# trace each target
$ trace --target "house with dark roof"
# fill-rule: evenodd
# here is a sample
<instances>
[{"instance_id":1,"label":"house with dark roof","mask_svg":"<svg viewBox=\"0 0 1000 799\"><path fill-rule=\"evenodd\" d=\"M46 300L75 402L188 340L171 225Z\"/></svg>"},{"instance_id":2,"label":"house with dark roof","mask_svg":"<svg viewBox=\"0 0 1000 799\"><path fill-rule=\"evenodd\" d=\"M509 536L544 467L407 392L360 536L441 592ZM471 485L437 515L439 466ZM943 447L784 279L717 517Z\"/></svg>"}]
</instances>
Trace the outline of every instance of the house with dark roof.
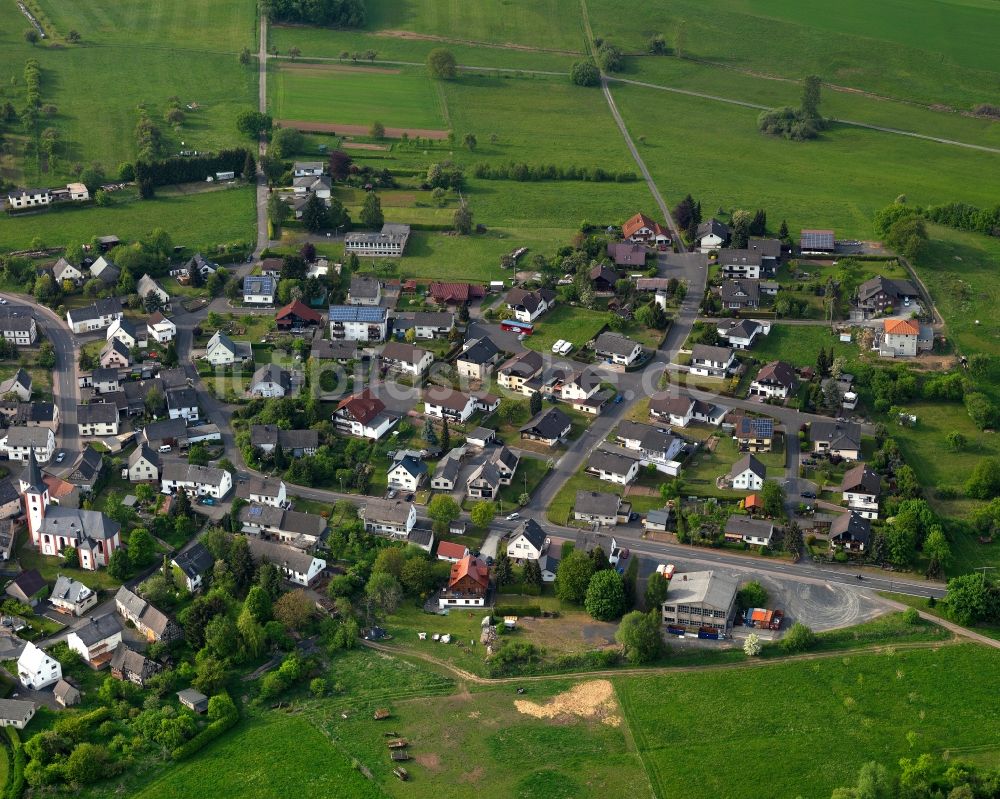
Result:
<instances>
[{"instance_id":1,"label":"house with dark roof","mask_svg":"<svg viewBox=\"0 0 1000 799\"><path fill-rule=\"evenodd\" d=\"M466 482L466 493L469 498L494 500L503 486L510 486L519 463L519 456L505 446L490 448L481 457L480 461L470 474Z\"/></svg>"},{"instance_id":2,"label":"house with dark roof","mask_svg":"<svg viewBox=\"0 0 1000 799\"><path fill-rule=\"evenodd\" d=\"M860 284L854 298L854 305L865 317L872 316L898 308L908 302L919 298L919 292L911 281L903 279L891 279L878 275Z\"/></svg>"},{"instance_id":3,"label":"house with dark roof","mask_svg":"<svg viewBox=\"0 0 1000 799\"><path fill-rule=\"evenodd\" d=\"M243 278L243 305L264 306L273 305L278 281L271 277L262 275L251 275Z\"/></svg>"},{"instance_id":4,"label":"house with dark roof","mask_svg":"<svg viewBox=\"0 0 1000 799\"><path fill-rule=\"evenodd\" d=\"M603 264L596 264L588 270L588 277L596 293L603 294L613 293L615 288L615 283L620 279L618 273L609 267Z\"/></svg>"},{"instance_id":5,"label":"house with dark roof","mask_svg":"<svg viewBox=\"0 0 1000 799\"><path fill-rule=\"evenodd\" d=\"M281 507L285 505L287 498L287 490L283 481L279 479L267 478L252 474L247 479L240 481L237 490L237 496L252 503L268 505L275 507Z\"/></svg>"},{"instance_id":6,"label":"house with dark roof","mask_svg":"<svg viewBox=\"0 0 1000 799\"><path fill-rule=\"evenodd\" d=\"M448 336L455 323L455 313L444 311L419 311L417 312L398 314L393 321L393 329L398 333L413 329L416 339L430 339Z\"/></svg>"},{"instance_id":7,"label":"house with dark roof","mask_svg":"<svg viewBox=\"0 0 1000 799\"><path fill-rule=\"evenodd\" d=\"M387 412L385 404L373 394L369 386L362 391L347 397L340 401L333 416L333 422L339 431L358 437L379 440L399 421L399 416Z\"/></svg>"},{"instance_id":8,"label":"house with dark roof","mask_svg":"<svg viewBox=\"0 0 1000 799\"><path fill-rule=\"evenodd\" d=\"M716 425L720 424L728 409L700 400L685 396L670 396L670 394L652 395L649 404L650 417L658 421L668 421L672 426L685 427L693 421Z\"/></svg>"},{"instance_id":9,"label":"house with dark roof","mask_svg":"<svg viewBox=\"0 0 1000 799\"><path fill-rule=\"evenodd\" d=\"M572 426L572 420L563 411L556 407L551 407L540 412L519 430L521 439L538 441L550 447L562 442L569 436Z\"/></svg>"},{"instance_id":10,"label":"house with dark roof","mask_svg":"<svg viewBox=\"0 0 1000 799\"><path fill-rule=\"evenodd\" d=\"M800 252L804 254L826 254L835 252L835 234L834 230L822 229L802 229L800 233Z\"/></svg>"},{"instance_id":11,"label":"house with dark roof","mask_svg":"<svg viewBox=\"0 0 1000 799\"><path fill-rule=\"evenodd\" d=\"M144 688L150 678L161 670L162 666L139 652L129 648L122 641L115 649L110 662L110 669L112 677L118 680L127 681Z\"/></svg>"},{"instance_id":12,"label":"house with dark roof","mask_svg":"<svg viewBox=\"0 0 1000 799\"><path fill-rule=\"evenodd\" d=\"M190 546L177 553L171 561L172 566L182 573L188 591L194 593L202 588L205 576L211 572L215 561L213 556L201 542L196 541Z\"/></svg>"},{"instance_id":13,"label":"house with dark roof","mask_svg":"<svg viewBox=\"0 0 1000 799\"><path fill-rule=\"evenodd\" d=\"M846 551L862 553L868 548L871 535L871 528L869 519L853 511L838 516L832 522L829 531L829 538L831 551L840 548Z\"/></svg>"},{"instance_id":14,"label":"house with dark roof","mask_svg":"<svg viewBox=\"0 0 1000 799\"><path fill-rule=\"evenodd\" d=\"M116 594L115 599L116 608L119 614L132 623L140 633L150 641L169 641L181 637L181 629L173 620L135 593L122 585Z\"/></svg>"},{"instance_id":15,"label":"house with dark roof","mask_svg":"<svg viewBox=\"0 0 1000 799\"><path fill-rule=\"evenodd\" d=\"M543 288L530 291L520 288L512 288L506 298L507 305L516 320L527 323L532 323L556 304L556 293L550 289Z\"/></svg>"},{"instance_id":16,"label":"house with dark roof","mask_svg":"<svg viewBox=\"0 0 1000 799\"><path fill-rule=\"evenodd\" d=\"M729 346L735 349L747 350L752 348L754 341L758 335L767 335L770 331L770 323L765 323L749 319L742 319L734 322L724 322L718 326L717 331Z\"/></svg>"},{"instance_id":17,"label":"house with dark roof","mask_svg":"<svg viewBox=\"0 0 1000 799\"><path fill-rule=\"evenodd\" d=\"M123 314L121 301L116 298L98 300L90 306L71 310L67 312L67 321L72 332L79 334L99 330L106 328L114 321L121 318Z\"/></svg>"},{"instance_id":18,"label":"house with dark roof","mask_svg":"<svg viewBox=\"0 0 1000 799\"><path fill-rule=\"evenodd\" d=\"M279 542L303 550L311 550L323 537L327 529L327 520L321 516L314 514L254 503L241 507L239 518L243 532Z\"/></svg>"},{"instance_id":19,"label":"house with dark roof","mask_svg":"<svg viewBox=\"0 0 1000 799\"><path fill-rule=\"evenodd\" d=\"M878 474L862 462L845 472L842 479L841 488L843 500L851 511L867 519L878 519L879 498L881 493L881 480Z\"/></svg>"},{"instance_id":20,"label":"house with dark roof","mask_svg":"<svg viewBox=\"0 0 1000 799\"><path fill-rule=\"evenodd\" d=\"M817 453L825 453L838 456L847 460L856 460L860 457L861 447L861 428L856 422L816 421L810 424L809 436L813 451Z\"/></svg>"},{"instance_id":21,"label":"house with dark roof","mask_svg":"<svg viewBox=\"0 0 1000 799\"><path fill-rule=\"evenodd\" d=\"M742 490L757 491L761 489L766 478L766 466L751 454L747 454L738 460L730 470L729 477L732 488L736 490Z\"/></svg>"},{"instance_id":22,"label":"house with dark roof","mask_svg":"<svg viewBox=\"0 0 1000 799\"><path fill-rule=\"evenodd\" d=\"M119 339L115 338L106 342L99 355L99 362L102 368L124 368L131 365L131 355L128 347Z\"/></svg>"},{"instance_id":23,"label":"house with dark roof","mask_svg":"<svg viewBox=\"0 0 1000 799\"><path fill-rule=\"evenodd\" d=\"M416 524L417 518L416 509L413 503L397 499L390 500L366 496L364 505L359 512L359 516L362 520L367 531L397 539L406 539Z\"/></svg>"},{"instance_id":24,"label":"house with dark roof","mask_svg":"<svg viewBox=\"0 0 1000 799\"><path fill-rule=\"evenodd\" d=\"M279 398L284 397L292 391L292 383L291 374L275 363L269 363L258 368L252 376L248 390L248 395L257 398Z\"/></svg>"},{"instance_id":25,"label":"house with dark roof","mask_svg":"<svg viewBox=\"0 0 1000 799\"><path fill-rule=\"evenodd\" d=\"M715 377L725 377L734 369L737 363L734 352L731 348L702 344L695 344L692 349L690 365L690 374Z\"/></svg>"},{"instance_id":26,"label":"house with dark roof","mask_svg":"<svg viewBox=\"0 0 1000 799\"><path fill-rule=\"evenodd\" d=\"M731 278L724 281L720 290L720 299L724 309L737 311L750 308L756 309L759 305L760 295L760 281L746 278Z\"/></svg>"},{"instance_id":27,"label":"house with dark roof","mask_svg":"<svg viewBox=\"0 0 1000 799\"><path fill-rule=\"evenodd\" d=\"M511 535L507 548L508 555L520 561L537 560L543 556L547 550L550 542L548 537L543 528L533 519L527 519L518 526Z\"/></svg>"},{"instance_id":28,"label":"house with dark roof","mask_svg":"<svg viewBox=\"0 0 1000 799\"><path fill-rule=\"evenodd\" d=\"M129 456L127 470L129 482L151 482L159 480L160 466L160 459L159 454L146 444L140 443Z\"/></svg>"},{"instance_id":29,"label":"house with dark roof","mask_svg":"<svg viewBox=\"0 0 1000 799\"><path fill-rule=\"evenodd\" d=\"M381 306L331 305L328 310L331 340L343 339L366 342L377 342L385 340L387 334L388 312L386 308Z\"/></svg>"},{"instance_id":30,"label":"house with dark roof","mask_svg":"<svg viewBox=\"0 0 1000 799\"><path fill-rule=\"evenodd\" d=\"M755 519L745 516L733 514L729 517L724 528L724 536L727 541L738 542L754 546L770 547L776 526L770 521L761 519Z\"/></svg>"},{"instance_id":31,"label":"house with dark roof","mask_svg":"<svg viewBox=\"0 0 1000 799\"><path fill-rule=\"evenodd\" d=\"M31 398L33 389L33 383L30 375L24 368L18 368L14 375L0 382L0 397L16 399L22 402L29 402Z\"/></svg>"},{"instance_id":32,"label":"house with dark roof","mask_svg":"<svg viewBox=\"0 0 1000 799\"><path fill-rule=\"evenodd\" d=\"M50 602L57 611L75 616L81 616L97 603L97 593L81 582L61 574L57 578L49 597Z\"/></svg>"},{"instance_id":33,"label":"house with dark roof","mask_svg":"<svg viewBox=\"0 0 1000 799\"><path fill-rule=\"evenodd\" d=\"M430 351L405 342L389 341L385 346L380 356L382 364L390 371L396 371L414 378L418 378L429 370L434 360L434 355Z\"/></svg>"},{"instance_id":34,"label":"house with dark roof","mask_svg":"<svg viewBox=\"0 0 1000 799\"><path fill-rule=\"evenodd\" d=\"M738 449L742 452L767 452L772 449L774 436L774 420L768 417L756 417L746 416L741 414L736 417L734 421L733 437L736 441Z\"/></svg>"},{"instance_id":35,"label":"house with dark roof","mask_svg":"<svg viewBox=\"0 0 1000 799\"><path fill-rule=\"evenodd\" d=\"M459 375L473 380L487 380L494 367L500 360L502 353L495 343L487 335L483 337L466 341L461 352L456 359L455 366Z\"/></svg>"},{"instance_id":36,"label":"house with dark roof","mask_svg":"<svg viewBox=\"0 0 1000 799\"><path fill-rule=\"evenodd\" d=\"M123 627L113 612L91 619L85 624L72 630L67 637L67 645L93 668L102 668L109 663L116 648L122 643Z\"/></svg>"},{"instance_id":37,"label":"house with dark roof","mask_svg":"<svg viewBox=\"0 0 1000 799\"><path fill-rule=\"evenodd\" d=\"M502 363L497 370L497 381L499 386L508 390L528 394L536 393L534 389L526 388L526 384L541 373L544 362L541 354L533 350L525 350Z\"/></svg>"},{"instance_id":38,"label":"house with dark roof","mask_svg":"<svg viewBox=\"0 0 1000 799\"><path fill-rule=\"evenodd\" d=\"M606 444L601 444L591 455L586 471L602 480L621 485L628 485L637 478L640 465L640 458L633 454L613 448Z\"/></svg>"},{"instance_id":39,"label":"house with dark roof","mask_svg":"<svg viewBox=\"0 0 1000 799\"><path fill-rule=\"evenodd\" d=\"M387 474L388 487L410 492L415 491L427 476L428 470L427 464L421 459L406 455L398 460L389 467Z\"/></svg>"},{"instance_id":40,"label":"house with dark roof","mask_svg":"<svg viewBox=\"0 0 1000 799\"><path fill-rule=\"evenodd\" d=\"M714 217L699 224L696 232L695 241L701 253L707 253L713 250L718 250L730 240L730 228Z\"/></svg>"},{"instance_id":41,"label":"house with dark roof","mask_svg":"<svg viewBox=\"0 0 1000 799\"><path fill-rule=\"evenodd\" d=\"M777 398L786 399L794 394L798 383L794 369L791 365L784 361L776 360L763 365L755 378L751 383L748 396L752 397Z\"/></svg>"},{"instance_id":42,"label":"house with dark roof","mask_svg":"<svg viewBox=\"0 0 1000 799\"><path fill-rule=\"evenodd\" d=\"M215 333L210 339L203 357L212 365L222 366L251 361L253 357L250 342L235 342L220 330Z\"/></svg>"},{"instance_id":43,"label":"house with dark roof","mask_svg":"<svg viewBox=\"0 0 1000 799\"><path fill-rule=\"evenodd\" d=\"M279 444L287 456L296 457L314 455L319 446L319 431L311 429L288 430L279 428L275 425L252 425L250 430L251 438L251 445L258 448L266 454L271 453Z\"/></svg>"},{"instance_id":44,"label":"house with dark roof","mask_svg":"<svg viewBox=\"0 0 1000 799\"><path fill-rule=\"evenodd\" d=\"M622 504L621 497L615 494L582 490L576 492L573 508L574 520L598 524L604 526L616 526L620 519Z\"/></svg>"},{"instance_id":45,"label":"house with dark roof","mask_svg":"<svg viewBox=\"0 0 1000 799\"><path fill-rule=\"evenodd\" d=\"M437 463L431 481L431 486L434 490L453 491L456 487L461 467L461 463L465 453L464 448L454 448Z\"/></svg>"},{"instance_id":46,"label":"house with dark roof","mask_svg":"<svg viewBox=\"0 0 1000 799\"><path fill-rule=\"evenodd\" d=\"M458 391L449 388L437 386L429 386L423 390L424 410L425 415L436 418L447 418L452 421L463 423L469 419L475 410L475 398Z\"/></svg>"},{"instance_id":47,"label":"house with dark roof","mask_svg":"<svg viewBox=\"0 0 1000 799\"><path fill-rule=\"evenodd\" d=\"M607 255L614 263L616 267L639 269L645 269L648 250L644 244L627 241L621 242L609 242L607 246Z\"/></svg>"},{"instance_id":48,"label":"house with dark roof","mask_svg":"<svg viewBox=\"0 0 1000 799\"><path fill-rule=\"evenodd\" d=\"M316 360L333 360L343 364L358 359L358 353L357 342L346 339L336 339L332 340L322 338L322 331L317 330L312 341L310 352L310 357Z\"/></svg>"},{"instance_id":49,"label":"house with dark roof","mask_svg":"<svg viewBox=\"0 0 1000 799\"><path fill-rule=\"evenodd\" d=\"M66 708L77 705L81 699L81 694L78 688L71 684L65 678L59 680L55 685L53 689L53 695L57 704L62 708Z\"/></svg>"},{"instance_id":50,"label":"house with dark roof","mask_svg":"<svg viewBox=\"0 0 1000 799\"><path fill-rule=\"evenodd\" d=\"M324 320L322 314L306 305L299 298L279 309L276 315L276 323L278 328L284 330L292 329L298 330L310 327L314 328L323 326Z\"/></svg>"},{"instance_id":51,"label":"house with dark roof","mask_svg":"<svg viewBox=\"0 0 1000 799\"><path fill-rule=\"evenodd\" d=\"M762 256L758 250L747 248L743 249L723 249L719 251L717 261L719 265L721 276L725 278L739 278L760 279L762 275Z\"/></svg>"},{"instance_id":52,"label":"house with dark roof","mask_svg":"<svg viewBox=\"0 0 1000 799\"><path fill-rule=\"evenodd\" d=\"M617 366L627 367L635 364L642 356L643 350L641 344L623 335L612 332L603 332L597 338L594 346L597 357Z\"/></svg>"},{"instance_id":53,"label":"house with dark roof","mask_svg":"<svg viewBox=\"0 0 1000 799\"><path fill-rule=\"evenodd\" d=\"M165 493L173 493L181 489L198 496L208 496L218 499L225 497L232 488L232 475L225 469L179 462L166 462L161 468L161 490Z\"/></svg>"},{"instance_id":54,"label":"house with dark roof","mask_svg":"<svg viewBox=\"0 0 1000 799\"><path fill-rule=\"evenodd\" d=\"M375 276L352 274L349 290L346 300L347 305L377 306L381 304L383 283Z\"/></svg>"},{"instance_id":55,"label":"house with dark roof","mask_svg":"<svg viewBox=\"0 0 1000 799\"><path fill-rule=\"evenodd\" d=\"M307 587L313 583L326 567L326 561L298 548L273 541L257 536L252 535L247 537L247 542L255 563L267 562L276 566L282 573L285 579L294 584Z\"/></svg>"},{"instance_id":56,"label":"house with dark roof","mask_svg":"<svg viewBox=\"0 0 1000 799\"><path fill-rule=\"evenodd\" d=\"M658 471L676 477L680 470L679 458L684 444L683 440L664 429L650 425L624 420L619 425L616 432L616 438L630 453L638 453L641 466L653 465Z\"/></svg>"},{"instance_id":57,"label":"house with dark roof","mask_svg":"<svg viewBox=\"0 0 1000 799\"><path fill-rule=\"evenodd\" d=\"M22 604L32 607L40 600L48 586L41 574L35 568L21 572L5 586L5 593Z\"/></svg>"}]
</instances>

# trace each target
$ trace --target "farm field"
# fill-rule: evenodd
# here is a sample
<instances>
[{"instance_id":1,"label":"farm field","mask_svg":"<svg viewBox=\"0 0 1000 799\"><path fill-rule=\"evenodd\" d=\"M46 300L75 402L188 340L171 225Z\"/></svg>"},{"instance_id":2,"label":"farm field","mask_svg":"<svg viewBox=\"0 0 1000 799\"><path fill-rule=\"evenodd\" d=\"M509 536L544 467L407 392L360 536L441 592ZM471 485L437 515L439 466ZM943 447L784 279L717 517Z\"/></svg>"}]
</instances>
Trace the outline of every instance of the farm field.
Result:
<instances>
[{"instance_id":1,"label":"farm field","mask_svg":"<svg viewBox=\"0 0 1000 799\"><path fill-rule=\"evenodd\" d=\"M116 196L115 204L109 207L66 208L28 216L0 218L0 250L24 249L37 237L48 246L60 246L74 240L87 241L95 235L114 234L129 240L140 238L157 228L163 228L171 234L175 244L195 248L206 248L220 242L252 242L255 236L254 193L251 188L234 188L226 190L187 195L158 195L155 200L141 200Z\"/></svg>"},{"instance_id":2,"label":"farm field","mask_svg":"<svg viewBox=\"0 0 1000 799\"><path fill-rule=\"evenodd\" d=\"M756 111L630 86L615 86L612 92L634 138L645 137L640 150L660 188L674 201L690 190L706 208L765 208L770 220L787 220L790 231L817 225L836 229L837 237L872 237L872 213L904 192L911 203L930 204L959 196L969 203L989 206L1000 187L997 155L836 125L816 141L795 143L761 136L756 127ZM738 161L739 178L731 171Z\"/></svg>"},{"instance_id":3,"label":"farm field","mask_svg":"<svg viewBox=\"0 0 1000 799\"><path fill-rule=\"evenodd\" d=\"M945 750L958 757L964 748L977 749L1000 736L1000 720L982 711L992 686L981 678L982 671L995 669L995 652L974 644L784 663L763 669L706 671L701 673L615 680L617 694L657 795L670 796L678 762L703 764L697 778L685 782L685 797L757 797L761 786L767 784L769 797L798 797L807 784L810 796L826 796L835 787L851 781L855 772L865 761L876 760L894 772L899 757L916 757L923 752ZM816 756L817 741L839 741L837 758ZM714 755L727 746L740 752L740 757L720 759ZM765 692L769 700L764 715L751 710ZM941 691L942 680L966 687L961 691ZM1000 752L995 748L981 753L995 765ZM774 753L780 750L782 768L774 768ZM707 698L727 696L724 704Z\"/></svg>"},{"instance_id":4,"label":"farm field","mask_svg":"<svg viewBox=\"0 0 1000 799\"><path fill-rule=\"evenodd\" d=\"M798 80L806 74L819 74L824 80L879 94L930 104L939 103L966 108L989 100L987 87L996 85L1000 56L991 41L1000 13L992 4L954 0L931 4L913 0L893 0L874 6L861 0L850 0L832 5L818 1L772 0L758 4L740 0L679 0L666 7L652 0L626 4L620 0L586 0L594 35L616 42L627 51L644 52L650 33L662 33L671 45L683 23L684 55L742 70L754 71Z\"/></svg>"},{"instance_id":5,"label":"farm field","mask_svg":"<svg viewBox=\"0 0 1000 799\"><path fill-rule=\"evenodd\" d=\"M435 83L423 71L391 69L379 67L286 62L270 68L270 76L273 87L272 113L276 119L337 123L370 126L376 119L388 127L408 127L445 130L447 114Z\"/></svg>"}]
</instances>

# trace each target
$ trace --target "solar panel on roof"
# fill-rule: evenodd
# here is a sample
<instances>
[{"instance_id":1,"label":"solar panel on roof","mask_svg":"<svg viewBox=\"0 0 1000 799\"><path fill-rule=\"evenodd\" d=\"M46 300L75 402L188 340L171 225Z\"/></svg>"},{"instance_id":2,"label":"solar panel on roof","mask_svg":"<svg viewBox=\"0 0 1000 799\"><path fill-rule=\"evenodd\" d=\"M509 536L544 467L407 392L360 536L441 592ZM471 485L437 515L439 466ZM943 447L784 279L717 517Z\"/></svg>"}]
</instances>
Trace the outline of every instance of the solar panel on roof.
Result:
<instances>
[{"instance_id":1,"label":"solar panel on roof","mask_svg":"<svg viewBox=\"0 0 1000 799\"><path fill-rule=\"evenodd\" d=\"M254 516L258 516L262 515L262 508L258 506L252 506L249 511L249 515Z\"/></svg>"}]
</instances>

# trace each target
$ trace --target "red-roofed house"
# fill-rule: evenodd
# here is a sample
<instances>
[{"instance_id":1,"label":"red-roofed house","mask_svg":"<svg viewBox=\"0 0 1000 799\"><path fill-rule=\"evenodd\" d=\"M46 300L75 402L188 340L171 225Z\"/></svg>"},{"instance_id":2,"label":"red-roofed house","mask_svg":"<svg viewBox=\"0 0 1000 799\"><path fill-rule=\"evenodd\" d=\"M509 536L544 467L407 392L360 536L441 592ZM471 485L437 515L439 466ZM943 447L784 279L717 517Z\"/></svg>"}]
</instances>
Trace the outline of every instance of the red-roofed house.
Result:
<instances>
[{"instance_id":1,"label":"red-roofed house","mask_svg":"<svg viewBox=\"0 0 1000 799\"><path fill-rule=\"evenodd\" d=\"M431 299L440 304L447 305L461 305L466 304L471 300L481 298L486 294L483 285L464 283L440 283L436 282L430 284L429 293Z\"/></svg>"},{"instance_id":2,"label":"red-roofed house","mask_svg":"<svg viewBox=\"0 0 1000 799\"><path fill-rule=\"evenodd\" d=\"M919 323L911 319L885 319L883 325L883 333L879 346L879 351L881 355L896 357L915 357L917 353L920 330Z\"/></svg>"},{"instance_id":3,"label":"red-roofed house","mask_svg":"<svg viewBox=\"0 0 1000 799\"><path fill-rule=\"evenodd\" d=\"M439 608L458 607L484 607L489 587L489 568L485 562L471 555L466 555L452 566L447 587L442 593L439 599Z\"/></svg>"},{"instance_id":4,"label":"red-roofed house","mask_svg":"<svg viewBox=\"0 0 1000 799\"><path fill-rule=\"evenodd\" d=\"M301 328L311 326L316 326L324 324L324 319L321 314L305 305L301 300L295 300L277 311L276 319L278 329Z\"/></svg>"},{"instance_id":5,"label":"red-roofed house","mask_svg":"<svg viewBox=\"0 0 1000 799\"><path fill-rule=\"evenodd\" d=\"M437 555L438 559L450 562L456 564L469 554L468 549L463 545L444 541L438 542Z\"/></svg>"},{"instance_id":6,"label":"red-roofed house","mask_svg":"<svg viewBox=\"0 0 1000 799\"><path fill-rule=\"evenodd\" d=\"M634 242L652 244L662 247L669 245L671 240L667 231L642 213L638 213L622 225L623 237L627 240Z\"/></svg>"},{"instance_id":7,"label":"red-roofed house","mask_svg":"<svg viewBox=\"0 0 1000 799\"><path fill-rule=\"evenodd\" d=\"M363 391L348 397L339 403L333 417L337 429L355 436L378 440L396 424L398 417L386 411L386 406L382 401L373 395L369 387Z\"/></svg>"}]
</instances>

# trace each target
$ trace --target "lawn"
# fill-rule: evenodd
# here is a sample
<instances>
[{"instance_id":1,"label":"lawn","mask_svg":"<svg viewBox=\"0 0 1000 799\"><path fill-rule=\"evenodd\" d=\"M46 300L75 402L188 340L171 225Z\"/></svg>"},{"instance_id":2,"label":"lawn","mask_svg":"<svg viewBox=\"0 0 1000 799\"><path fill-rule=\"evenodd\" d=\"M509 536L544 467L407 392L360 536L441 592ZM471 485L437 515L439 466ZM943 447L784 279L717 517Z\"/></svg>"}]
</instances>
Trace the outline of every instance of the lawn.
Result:
<instances>
[{"instance_id":1,"label":"lawn","mask_svg":"<svg viewBox=\"0 0 1000 799\"><path fill-rule=\"evenodd\" d=\"M652 477L641 468L639 478L627 489L589 474L581 469L565 482L550 504L547 510L547 518L554 524L574 526L583 526L583 522L577 523L572 520L572 511L577 491L583 490L622 495L623 501L632 503L632 511L643 514L652 509L660 509L664 507L664 501L656 490L660 484L670 479L666 475L658 474ZM641 487L644 493L632 493L636 487ZM645 493L645 489L655 489L652 494Z\"/></svg>"},{"instance_id":2,"label":"lawn","mask_svg":"<svg viewBox=\"0 0 1000 799\"><path fill-rule=\"evenodd\" d=\"M880 591L879 595L908 606L916 608L922 612L941 619L950 620L946 612L947 606L943 601L937 602L934 606L928 605L928 599L924 597ZM1000 625L972 625L968 628L988 637L1000 640Z\"/></svg>"},{"instance_id":3,"label":"lawn","mask_svg":"<svg viewBox=\"0 0 1000 799\"><path fill-rule=\"evenodd\" d=\"M631 86L614 85L612 92L646 163L670 202L675 202L689 191L707 208L763 208L774 226L784 218L792 231L819 225L835 229L838 237L870 238L872 213L902 193L913 203L927 204L961 200L986 207L993 203L1000 187L996 155L844 126L835 126L812 142L794 142L762 136L756 126L757 111ZM740 163L740 180L730 180L732 163Z\"/></svg>"},{"instance_id":4,"label":"lawn","mask_svg":"<svg viewBox=\"0 0 1000 799\"><path fill-rule=\"evenodd\" d=\"M963 107L989 101L984 87L996 84L1000 58L990 36L1000 22L1000 13L993 4L952 0L930 4L914 0L893 0L873 6L861 0L830 4L774 0L763 3L748 3L743 0L679 0L667 6L650 0L627 4L619 0L587 0L594 35L608 38L629 50L644 51L651 32L663 33L672 45L679 26L684 25L684 56L712 61L732 68L798 80L809 74L819 74L824 80L892 97ZM772 43L767 47L757 46L762 39Z\"/></svg>"},{"instance_id":5,"label":"lawn","mask_svg":"<svg viewBox=\"0 0 1000 799\"><path fill-rule=\"evenodd\" d=\"M91 571L63 565L61 558L46 556L41 555L37 547L32 544L25 530L18 536L17 555L22 570L37 569L47 582L54 583L59 574L64 574L83 583L94 590L105 589L109 590L116 589L120 586L119 582L110 577L106 570Z\"/></svg>"},{"instance_id":6,"label":"lawn","mask_svg":"<svg viewBox=\"0 0 1000 799\"><path fill-rule=\"evenodd\" d=\"M502 487L499 493L501 513L511 511L519 505L519 498L522 493L533 494L537 486L548 471L547 460L537 458L522 454L517 469L510 486Z\"/></svg>"},{"instance_id":7,"label":"lawn","mask_svg":"<svg viewBox=\"0 0 1000 799\"><path fill-rule=\"evenodd\" d=\"M779 323L772 324L770 332L766 337L758 337L749 353L753 357L762 363L780 359L788 362L796 367L809 366L815 367L818 352L821 347L828 351L832 348L835 356L844 356L849 361L857 359L860 353L857 344L840 342L837 333L830 328L822 325L803 326L783 324Z\"/></svg>"},{"instance_id":8,"label":"lawn","mask_svg":"<svg viewBox=\"0 0 1000 799\"><path fill-rule=\"evenodd\" d=\"M541 316L535 325L534 333L524 340L525 345L531 349L544 353L551 353L551 346L560 339L572 342L575 348L579 348L596 337L604 328L613 316L610 312L574 307L564 304L559 304L552 310Z\"/></svg>"},{"instance_id":9,"label":"lawn","mask_svg":"<svg viewBox=\"0 0 1000 799\"><path fill-rule=\"evenodd\" d=\"M806 785L810 796L828 796L835 786L853 782L854 773L865 761L876 760L895 773L899 757L915 757L924 752L947 750L956 754L966 747L979 747L1000 737L1000 717L986 709L991 706L993 685L980 677L996 668L994 651L970 644L930 650L900 651L776 664L765 669L725 670L646 678L619 678L615 682L624 713L657 795L669 796L677 780L677 763L690 764L684 797L758 797L764 784L768 797L797 797ZM816 750L836 741L836 757L819 756ZM738 757L718 758L724 748L740 752ZM942 682L963 686L962 690L942 690ZM760 713L762 698L766 698L766 712ZM780 768L775 765L775 753L780 752Z\"/></svg>"},{"instance_id":10,"label":"lawn","mask_svg":"<svg viewBox=\"0 0 1000 799\"><path fill-rule=\"evenodd\" d=\"M251 188L235 188L192 195L159 196L153 200L138 200L133 196L116 198L115 204L105 208L96 207L59 209L28 216L0 218L0 250L23 249L37 237L48 246L61 246L71 241L88 241L95 235L115 234L124 240L141 239L156 228L163 228L171 235L175 245L183 245L192 250L206 249L218 243L245 242L249 245L256 238L255 193Z\"/></svg>"},{"instance_id":11,"label":"lawn","mask_svg":"<svg viewBox=\"0 0 1000 799\"><path fill-rule=\"evenodd\" d=\"M169 768L159 777L134 796L138 799L186 799L196 794L221 799L267 799L279 795L319 796L328 795L349 799L385 796L384 792L353 768L349 757L303 717L268 712L263 718L253 719L227 734L192 760ZM92 792L92 796L113 795L109 785L106 793Z\"/></svg>"},{"instance_id":12,"label":"lawn","mask_svg":"<svg viewBox=\"0 0 1000 799\"><path fill-rule=\"evenodd\" d=\"M710 451L704 446L684 464L681 474L686 494L727 499L741 499L748 493L744 490L720 489L716 487L716 478L729 473L732 466L740 457L735 441L729 435L719 434L714 451ZM780 479L784 474L782 455L762 453L756 457L762 460L767 468L767 479Z\"/></svg>"},{"instance_id":13,"label":"lawn","mask_svg":"<svg viewBox=\"0 0 1000 799\"><path fill-rule=\"evenodd\" d=\"M425 71L403 71L393 68L286 62L270 70L271 112L278 119L350 124L367 126L377 119L388 127L407 127L433 129L446 129L447 113L443 106L443 97Z\"/></svg>"}]
</instances>

